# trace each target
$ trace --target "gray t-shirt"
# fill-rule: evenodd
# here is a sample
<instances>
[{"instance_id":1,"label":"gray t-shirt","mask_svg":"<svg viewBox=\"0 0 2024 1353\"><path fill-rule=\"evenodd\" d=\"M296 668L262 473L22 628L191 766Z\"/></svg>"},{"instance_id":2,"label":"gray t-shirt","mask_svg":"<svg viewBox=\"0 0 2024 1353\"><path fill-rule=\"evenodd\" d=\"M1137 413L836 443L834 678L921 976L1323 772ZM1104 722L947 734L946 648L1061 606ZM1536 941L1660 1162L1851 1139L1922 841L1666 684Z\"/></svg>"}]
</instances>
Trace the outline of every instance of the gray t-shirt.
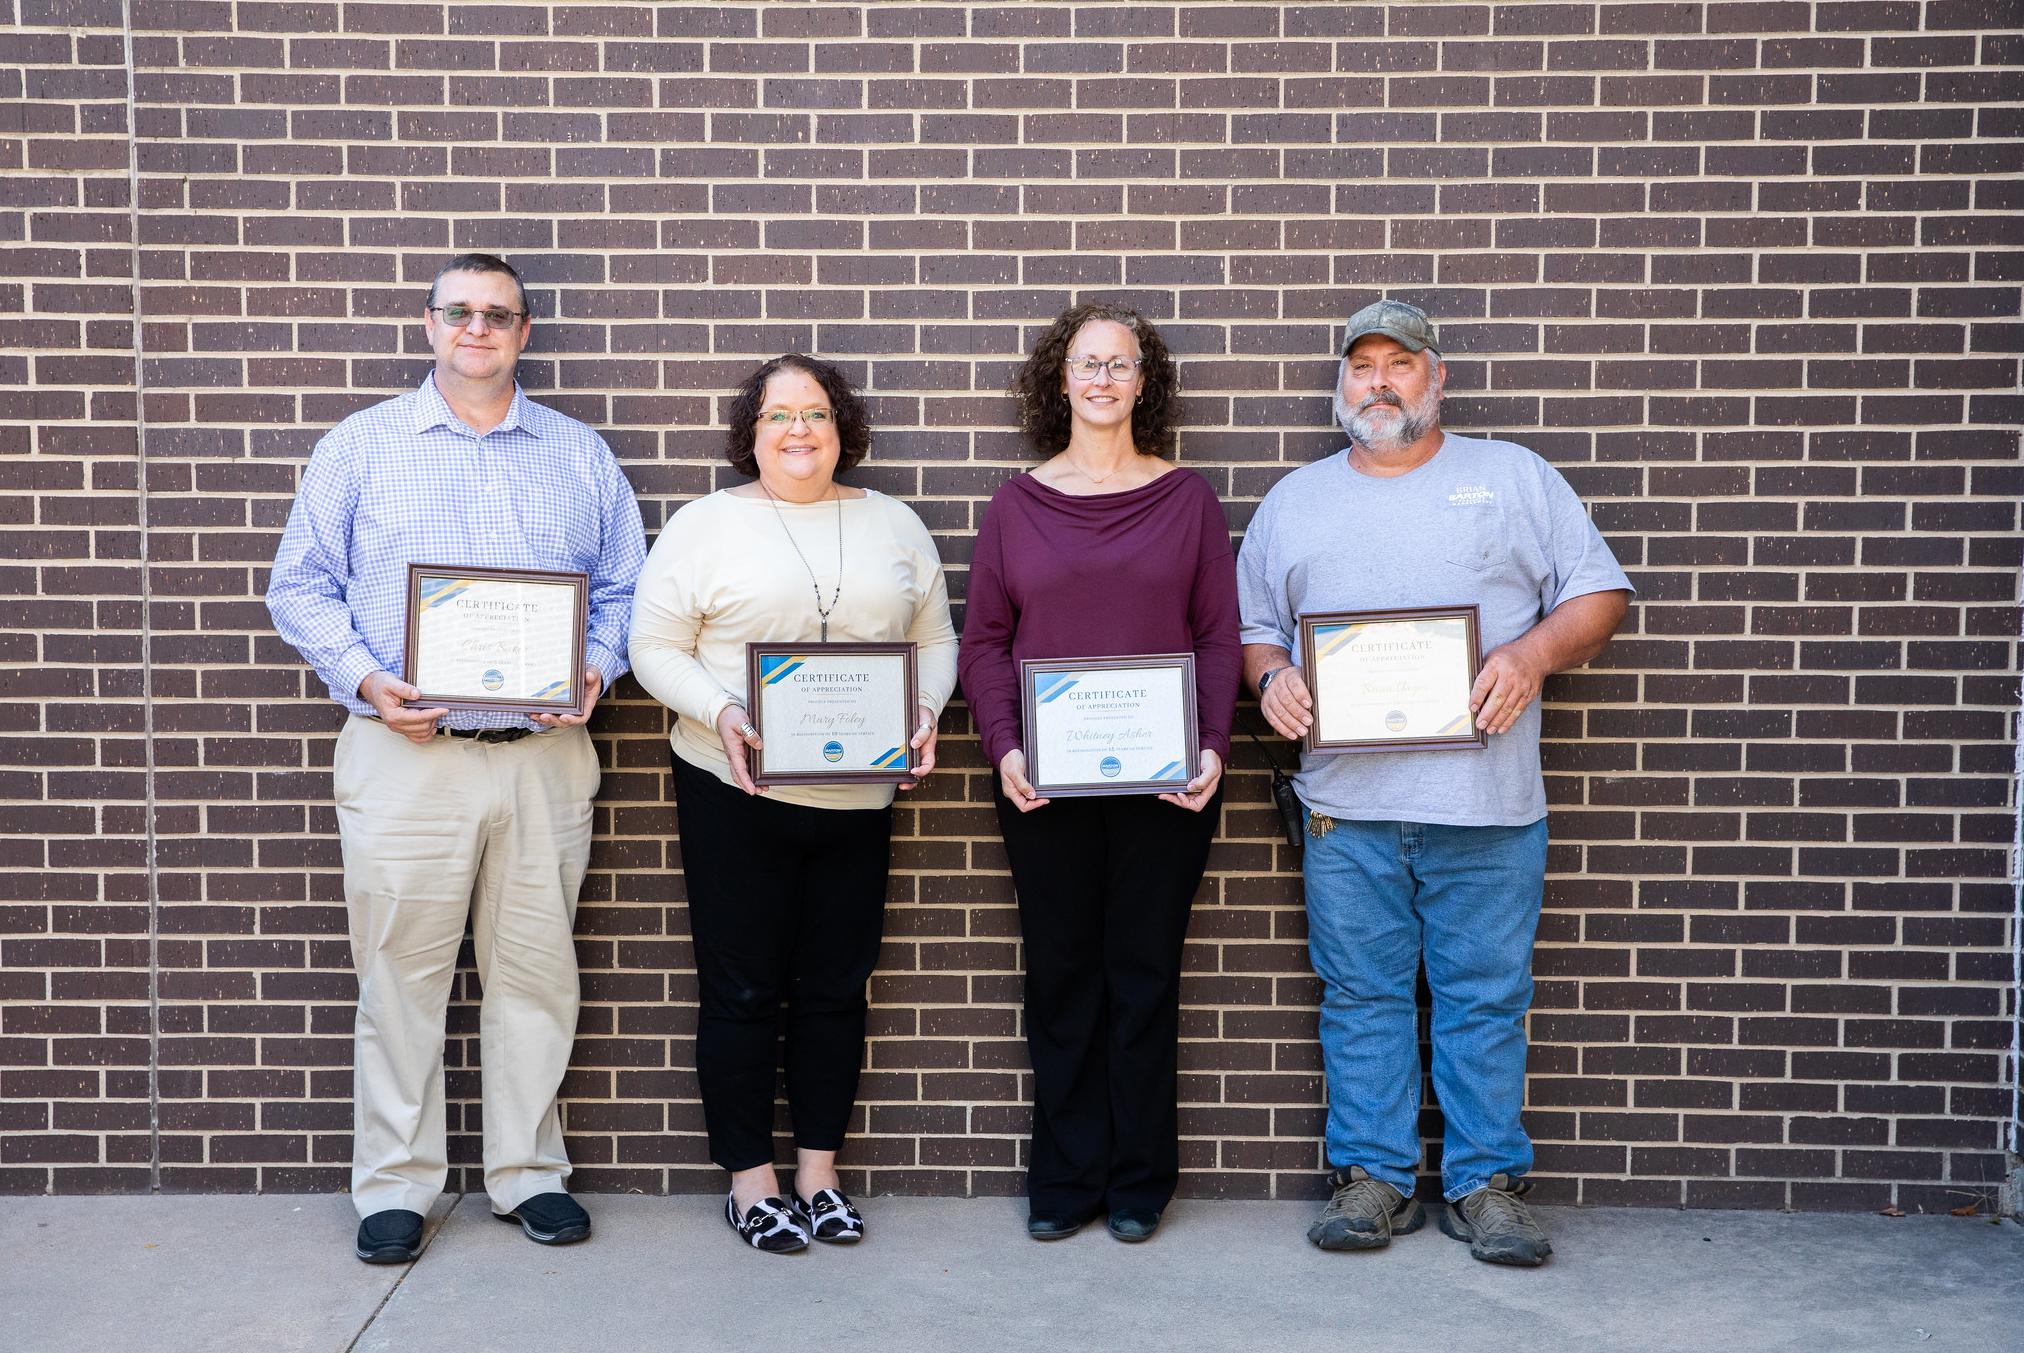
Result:
<instances>
[{"instance_id":1,"label":"gray t-shirt","mask_svg":"<svg viewBox=\"0 0 2024 1353\"><path fill-rule=\"evenodd\" d=\"M1298 618L1302 613L1477 603L1483 653L1523 635L1563 601L1592 592L1633 589L1563 476L1535 454L1517 444L1448 434L1434 458L1401 477L1366 476L1349 467L1346 450L1288 474L1266 495L1243 541L1238 564L1244 643L1284 646L1299 660ZM1294 783L1312 810L1343 820L1518 826L1538 821L1547 811L1538 752L1541 707L1535 700L1509 732L1490 736L1487 749L1306 754Z\"/></svg>"}]
</instances>

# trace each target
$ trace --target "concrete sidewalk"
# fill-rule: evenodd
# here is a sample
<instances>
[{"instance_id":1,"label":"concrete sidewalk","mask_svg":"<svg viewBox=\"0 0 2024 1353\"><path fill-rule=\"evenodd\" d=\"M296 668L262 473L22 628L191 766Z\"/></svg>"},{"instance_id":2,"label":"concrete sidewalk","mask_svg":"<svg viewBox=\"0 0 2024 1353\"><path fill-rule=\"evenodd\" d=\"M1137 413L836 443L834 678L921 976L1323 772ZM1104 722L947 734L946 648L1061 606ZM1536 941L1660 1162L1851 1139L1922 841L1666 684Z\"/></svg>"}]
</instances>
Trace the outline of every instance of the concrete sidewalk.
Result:
<instances>
[{"instance_id":1,"label":"concrete sidewalk","mask_svg":"<svg viewBox=\"0 0 2024 1353\"><path fill-rule=\"evenodd\" d=\"M869 1198L863 1245L774 1258L739 1246L721 1220L721 1199L585 1196L597 1232L582 1246L543 1249L493 1219L482 1196L445 1201L432 1216L429 1246L412 1267L371 1268L350 1255L355 1216L346 1196L30 1198L0 1202L0 1347L12 1353L179 1353L205 1349L240 1353L464 1353L785 1350L969 1353L1083 1347L1156 1350L1308 1350L1506 1347L1544 1353L1932 1350L1997 1353L2024 1348L2024 1228L1976 1218L1540 1209L1558 1253L1541 1271L1480 1265L1432 1224L1380 1254L1324 1255L1304 1243L1310 1203L1176 1202L1153 1242L1125 1247L1097 1228L1046 1246L1025 1239L1022 1202Z\"/></svg>"}]
</instances>

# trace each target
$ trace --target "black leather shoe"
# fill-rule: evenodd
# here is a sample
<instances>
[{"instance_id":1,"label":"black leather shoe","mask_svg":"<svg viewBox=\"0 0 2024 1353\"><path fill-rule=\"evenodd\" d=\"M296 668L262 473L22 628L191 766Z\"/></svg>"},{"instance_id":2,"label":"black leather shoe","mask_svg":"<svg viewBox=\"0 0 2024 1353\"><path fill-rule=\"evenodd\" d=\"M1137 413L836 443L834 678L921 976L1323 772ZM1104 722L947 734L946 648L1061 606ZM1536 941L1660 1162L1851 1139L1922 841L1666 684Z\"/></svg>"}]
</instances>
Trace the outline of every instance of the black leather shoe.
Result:
<instances>
[{"instance_id":1,"label":"black leather shoe","mask_svg":"<svg viewBox=\"0 0 2024 1353\"><path fill-rule=\"evenodd\" d=\"M590 1233L590 1218L583 1208L565 1192L548 1192L525 1200L511 1212L494 1214L499 1220L518 1223L529 1238L544 1245L562 1245L584 1240Z\"/></svg>"},{"instance_id":2,"label":"black leather shoe","mask_svg":"<svg viewBox=\"0 0 2024 1353\"><path fill-rule=\"evenodd\" d=\"M1114 1209L1108 1215L1107 1228L1111 1235L1121 1241L1129 1243L1141 1242L1153 1236L1160 1222L1160 1212L1147 1208L1122 1207Z\"/></svg>"},{"instance_id":3,"label":"black leather shoe","mask_svg":"<svg viewBox=\"0 0 2024 1353\"><path fill-rule=\"evenodd\" d=\"M1054 1212L1036 1211L1030 1214L1027 1226L1029 1237L1043 1241L1057 1240L1071 1236L1080 1230L1091 1217L1084 1215L1074 1215Z\"/></svg>"},{"instance_id":4,"label":"black leather shoe","mask_svg":"<svg viewBox=\"0 0 2024 1353\"><path fill-rule=\"evenodd\" d=\"M418 1256L422 1241L424 1218L419 1214L405 1209L390 1209L373 1214L361 1220L355 1243L355 1254L362 1261L375 1264L397 1264L411 1262Z\"/></svg>"}]
</instances>

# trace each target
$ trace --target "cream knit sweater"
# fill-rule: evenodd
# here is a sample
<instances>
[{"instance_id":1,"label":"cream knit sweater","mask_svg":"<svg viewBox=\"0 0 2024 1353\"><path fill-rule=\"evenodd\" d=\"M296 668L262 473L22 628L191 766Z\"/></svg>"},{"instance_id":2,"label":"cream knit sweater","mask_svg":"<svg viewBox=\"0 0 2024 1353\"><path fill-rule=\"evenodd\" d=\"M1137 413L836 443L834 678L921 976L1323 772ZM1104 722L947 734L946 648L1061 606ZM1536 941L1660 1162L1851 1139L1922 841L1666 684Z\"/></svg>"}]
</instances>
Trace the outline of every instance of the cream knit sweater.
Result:
<instances>
[{"instance_id":1,"label":"cream knit sweater","mask_svg":"<svg viewBox=\"0 0 2024 1353\"><path fill-rule=\"evenodd\" d=\"M839 503L779 504L720 491L682 506L661 531L638 578L630 634L630 660L639 683L679 715L671 739L675 754L731 783L729 766L714 721L727 703L746 703L745 643L816 641L821 631L810 567L825 603L837 585ZM898 499L868 490L863 497L841 500L843 577L828 629L831 642L915 642L919 702L938 716L955 686L957 638L950 619L944 574L933 540L915 513ZM767 795L777 801L837 809L882 807L894 798L891 785L775 785ZM808 561L798 557L782 526Z\"/></svg>"}]
</instances>

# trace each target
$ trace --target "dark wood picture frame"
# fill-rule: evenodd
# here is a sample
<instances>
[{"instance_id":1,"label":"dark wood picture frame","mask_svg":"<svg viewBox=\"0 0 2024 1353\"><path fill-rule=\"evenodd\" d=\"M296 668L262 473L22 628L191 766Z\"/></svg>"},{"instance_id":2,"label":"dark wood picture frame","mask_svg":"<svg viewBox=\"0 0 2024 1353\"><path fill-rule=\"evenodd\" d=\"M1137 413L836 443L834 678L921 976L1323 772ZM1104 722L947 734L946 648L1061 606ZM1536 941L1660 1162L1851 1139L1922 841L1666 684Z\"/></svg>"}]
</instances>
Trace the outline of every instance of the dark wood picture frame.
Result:
<instances>
[{"instance_id":1,"label":"dark wood picture frame","mask_svg":"<svg viewBox=\"0 0 2024 1353\"><path fill-rule=\"evenodd\" d=\"M489 710L530 714L580 715L586 698L585 666L587 639L589 577L587 573L511 568L483 568L412 562L408 567L405 630L402 679L410 685L416 684L421 627L421 600L423 579L434 577L571 587L574 591L573 620L574 642L570 673L571 687L567 699L540 701L427 691L406 702L407 707Z\"/></svg>"},{"instance_id":2,"label":"dark wood picture frame","mask_svg":"<svg viewBox=\"0 0 2024 1353\"><path fill-rule=\"evenodd\" d=\"M1190 653L1067 659L1024 659L1019 665L1022 729L1021 745L1027 759L1027 779L1041 798L1086 797L1138 793L1172 793L1182 791L1200 772L1200 746L1194 654ZM1145 781L1047 782L1035 746L1034 735L1037 707L1034 677L1050 672L1107 671L1177 667L1181 672L1185 726L1184 776L1178 783L1168 780Z\"/></svg>"},{"instance_id":3,"label":"dark wood picture frame","mask_svg":"<svg viewBox=\"0 0 2024 1353\"><path fill-rule=\"evenodd\" d=\"M1384 739L1322 740L1320 735L1322 703L1316 662L1315 633L1319 626L1351 623L1391 623L1430 619L1461 619L1466 622L1468 654L1467 687L1472 689L1480 671L1481 657L1479 606L1475 602L1454 605L1308 613L1299 617L1302 672L1314 703L1314 719L1301 743L1304 752L1347 753L1383 751L1484 749L1487 745L1487 733L1471 721L1465 734Z\"/></svg>"},{"instance_id":4,"label":"dark wood picture frame","mask_svg":"<svg viewBox=\"0 0 2024 1353\"><path fill-rule=\"evenodd\" d=\"M746 644L747 712L764 741L764 686L759 678L762 657L829 654L903 658L905 674L900 744L901 764L895 768L842 767L835 771L791 770L769 771L765 766L765 746L752 750L750 770L755 785L821 784L896 784L912 779L918 758L910 743L919 726L917 644L910 642L755 642Z\"/></svg>"}]
</instances>

